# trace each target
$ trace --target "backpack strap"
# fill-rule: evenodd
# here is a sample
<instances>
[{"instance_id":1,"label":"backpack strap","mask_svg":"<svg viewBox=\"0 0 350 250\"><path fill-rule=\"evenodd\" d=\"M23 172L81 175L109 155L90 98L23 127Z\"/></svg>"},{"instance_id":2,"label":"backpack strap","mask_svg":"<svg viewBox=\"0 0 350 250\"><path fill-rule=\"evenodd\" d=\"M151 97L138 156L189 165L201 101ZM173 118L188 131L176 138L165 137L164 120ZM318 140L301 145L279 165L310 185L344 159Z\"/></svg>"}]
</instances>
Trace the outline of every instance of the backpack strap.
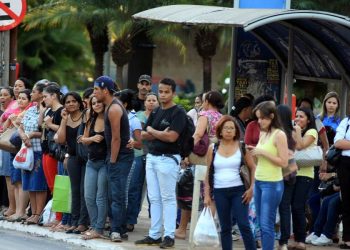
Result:
<instances>
[{"instance_id":1,"label":"backpack strap","mask_svg":"<svg viewBox=\"0 0 350 250\"><path fill-rule=\"evenodd\" d=\"M210 190L210 192L212 192L214 183L214 171L215 173L214 165L214 161L216 153L219 147L220 141L217 143L215 143L213 148L212 155L212 161L210 166L209 167L209 174L208 179Z\"/></svg>"},{"instance_id":2,"label":"backpack strap","mask_svg":"<svg viewBox=\"0 0 350 250\"><path fill-rule=\"evenodd\" d=\"M246 165L245 158L246 150L244 141L240 141L239 144L239 148L241 152L241 166Z\"/></svg>"}]
</instances>

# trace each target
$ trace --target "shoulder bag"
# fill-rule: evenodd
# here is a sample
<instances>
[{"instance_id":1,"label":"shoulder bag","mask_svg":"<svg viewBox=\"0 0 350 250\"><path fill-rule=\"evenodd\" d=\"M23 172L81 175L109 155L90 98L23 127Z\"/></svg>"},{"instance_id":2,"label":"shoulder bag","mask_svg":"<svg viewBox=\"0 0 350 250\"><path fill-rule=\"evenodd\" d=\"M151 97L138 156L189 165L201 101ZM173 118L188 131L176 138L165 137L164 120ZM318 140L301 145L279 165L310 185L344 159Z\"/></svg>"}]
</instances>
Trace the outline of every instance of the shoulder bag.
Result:
<instances>
[{"instance_id":1,"label":"shoulder bag","mask_svg":"<svg viewBox=\"0 0 350 250\"><path fill-rule=\"evenodd\" d=\"M18 130L14 127L10 128L8 128L1 134L0 139L0 149L12 153L17 153L18 151L18 149L12 144L11 144L10 140L11 136Z\"/></svg>"},{"instance_id":2,"label":"shoulder bag","mask_svg":"<svg viewBox=\"0 0 350 250\"><path fill-rule=\"evenodd\" d=\"M246 189L249 189L251 184L250 174L250 170L246 163L245 158L246 149L245 148L245 144L242 142L240 142L239 146L241 153L241 163L240 172L240 176L244 185Z\"/></svg>"},{"instance_id":3,"label":"shoulder bag","mask_svg":"<svg viewBox=\"0 0 350 250\"><path fill-rule=\"evenodd\" d=\"M315 166L319 166L322 164L323 158L323 152L320 146L311 146L313 147L308 147L304 149L300 150L296 150L295 153L294 157L297 164L299 168L306 167Z\"/></svg>"}]
</instances>

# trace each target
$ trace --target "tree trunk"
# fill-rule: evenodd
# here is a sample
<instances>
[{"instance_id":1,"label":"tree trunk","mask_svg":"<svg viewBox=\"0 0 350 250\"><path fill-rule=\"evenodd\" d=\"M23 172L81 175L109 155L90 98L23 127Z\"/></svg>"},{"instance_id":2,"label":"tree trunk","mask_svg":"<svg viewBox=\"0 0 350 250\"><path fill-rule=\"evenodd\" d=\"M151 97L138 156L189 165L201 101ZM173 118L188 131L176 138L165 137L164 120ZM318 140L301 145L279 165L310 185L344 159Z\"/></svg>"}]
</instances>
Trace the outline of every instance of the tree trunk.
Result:
<instances>
[{"instance_id":1,"label":"tree trunk","mask_svg":"<svg viewBox=\"0 0 350 250\"><path fill-rule=\"evenodd\" d=\"M117 64L116 69L116 82L119 88L121 89L125 89L126 87L123 80L123 66L118 66Z\"/></svg>"},{"instance_id":2,"label":"tree trunk","mask_svg":"<svg viewBox=\"0 0 350 250\"><path fill-rule=\"evenodd\" d=\"M211 76L212 72L211 58L203 58L203 92L206 92L211 90Z\"/></svg>"}]
</instances>

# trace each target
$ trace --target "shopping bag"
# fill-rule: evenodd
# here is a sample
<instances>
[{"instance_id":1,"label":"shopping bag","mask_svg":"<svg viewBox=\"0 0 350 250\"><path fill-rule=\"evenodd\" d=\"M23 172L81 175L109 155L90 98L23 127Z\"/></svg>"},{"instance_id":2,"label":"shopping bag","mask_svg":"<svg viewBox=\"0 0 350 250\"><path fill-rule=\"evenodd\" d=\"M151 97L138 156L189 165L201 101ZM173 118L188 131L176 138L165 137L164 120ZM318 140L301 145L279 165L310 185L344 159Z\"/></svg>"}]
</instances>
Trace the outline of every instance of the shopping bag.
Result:
<instances>
[{"instance_id":1,"label":"shopping bag","mask_svg":"<svg viewBox=\"0 0 350 250\"><path fill-rule=\"evenodd\" d=\"M42 225L47 224L52 222L55 221L56 217L56 213L51 210L52 208L52 199L50 199L43 210L40 216L39 223L37 224Z\"/></svg>"},{"instance_id":2,"label":"shopping bag","mask_svg":"<svg viewBox=\"0 0 350 250\"><path fill-rule=\"evenodd\" d=\"M71 187L70 180L68 176L58 175L56 175L54 184L53 197L52 211L58 212L69 213L71 212Z\"/></svg>"},{"instance_id":3,"label":"shopping bag","mask_svg":"<svg viewBox=\"0 0 350 250\"><path fill-rule=\"evenodd\" d=\"M196 246L214 247L218 247L220 245L219 238L216 226L211 211L209 207L205 207L200 215L199 219L195 228L193 237L193 241Z\"/></svg>"},{"instance_id":4,"label":"shopping bag","mask_svg":"<svg viewBox=\"0 0 350 250\"><path fill-rule=\"evenodd\" d=\"M13 164L14 168L19 169L30 171L33 169L34 165L34 152L32 147L28 148L27 148L23 143L21 148L16 155L13 161Z\"/></svg>"}]
</instances>

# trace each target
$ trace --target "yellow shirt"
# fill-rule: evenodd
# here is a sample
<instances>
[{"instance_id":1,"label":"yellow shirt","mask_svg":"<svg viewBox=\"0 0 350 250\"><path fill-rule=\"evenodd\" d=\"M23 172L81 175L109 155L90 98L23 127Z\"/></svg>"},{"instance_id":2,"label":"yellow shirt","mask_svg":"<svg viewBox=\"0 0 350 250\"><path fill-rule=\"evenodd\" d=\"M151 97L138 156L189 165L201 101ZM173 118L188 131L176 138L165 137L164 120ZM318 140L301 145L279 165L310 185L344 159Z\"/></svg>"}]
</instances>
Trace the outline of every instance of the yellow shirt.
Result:
<instances>
[{"instance_id":1,"label":"yellow shirt","mask_svg":"<svg viewBox=\"0 0 350 250\"><path fill-rule=\"evenodd\" d=\"M314 177L314 166L311 166L307 167L303 167L299 168L297 175L298 176L302 176L309 177L313 179ZM317 146L318 137L318 133L316 129L310 129L305 133L304 137L305 136L309 135L315 138L314 142L309 145L308 148L310 147Z\"/></svg>"},{"instance_id":2,"label":"yellow shirt","mask_svg":"<svg viewBox=\"0 0 350 250\"><path fill-rule=\"evenodd\" d=\"M258 159L255 175L256 180L261 181L266 181L275 182L283 180L282 170L281 166L279 166L273 163L268 159L262 156L259 156ZM279 129L276 129L266 142L263 145L260 138L256 147L264 150L268 152L272 155L274 156L278 156L278 152L277 148L274 144L274 140L276 133L280 131Z\"/></svg>"}]
</instances>

